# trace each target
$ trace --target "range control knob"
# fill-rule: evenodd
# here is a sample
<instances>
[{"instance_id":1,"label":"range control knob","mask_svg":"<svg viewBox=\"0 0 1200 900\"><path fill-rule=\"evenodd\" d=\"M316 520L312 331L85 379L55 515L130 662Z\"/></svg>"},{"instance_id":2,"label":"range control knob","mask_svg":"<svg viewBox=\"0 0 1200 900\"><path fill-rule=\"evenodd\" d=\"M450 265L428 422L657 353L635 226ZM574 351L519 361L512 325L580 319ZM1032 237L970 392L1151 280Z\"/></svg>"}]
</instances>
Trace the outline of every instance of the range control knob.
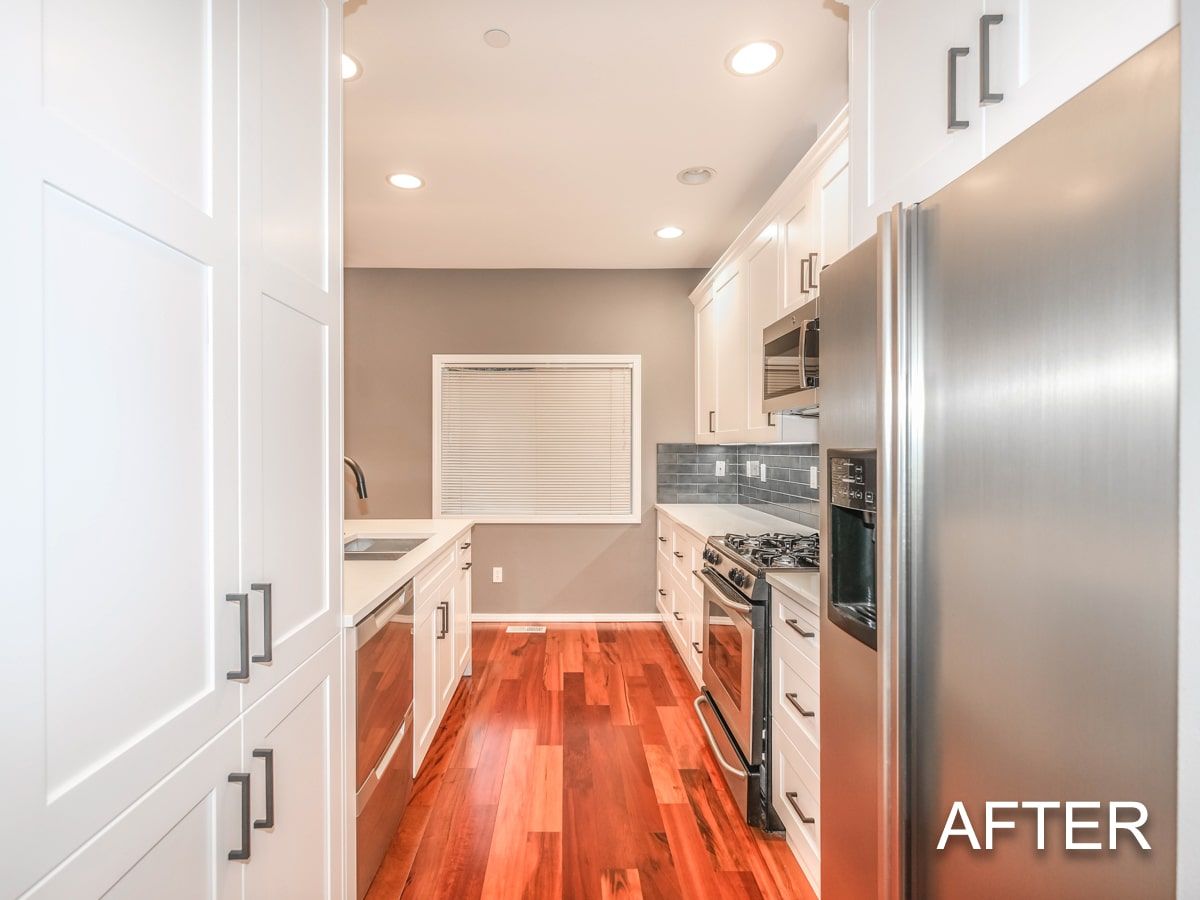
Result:
<instances>
[{"instance_id":1,"label":"range control knob","mask_svg":"<svg viewBox=\"0 0 1200 900\"><path fill-rule=\"evenodd\" d=\"M730 573L730 580L736 585L740 587L744 585L745 581L745 574L742 570L734 568Z\"/></svg>"}]
</instances>

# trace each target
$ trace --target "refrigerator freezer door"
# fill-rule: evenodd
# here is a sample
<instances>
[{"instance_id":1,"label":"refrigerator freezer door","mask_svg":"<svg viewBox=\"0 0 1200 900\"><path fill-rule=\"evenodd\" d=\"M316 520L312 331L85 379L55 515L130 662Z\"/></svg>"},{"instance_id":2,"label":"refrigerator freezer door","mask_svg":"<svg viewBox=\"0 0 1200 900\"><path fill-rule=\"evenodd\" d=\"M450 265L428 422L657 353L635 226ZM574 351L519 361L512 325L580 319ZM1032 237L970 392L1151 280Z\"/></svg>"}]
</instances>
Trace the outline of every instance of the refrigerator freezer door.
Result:
<instances>
[{"instance_id":1,"label":"refrigerator freezer door","mask_svg":"<svg viewBox=\"0 0 1200 900\"><path fill-rule=\"evenodd\" d=\"M1174 897L1175 840L1178 283L1179 239L1179 29L1175 29L918 207L914 227L910 464L909 698L909 896L923 898ZM940 853L935 849L953 802L962 801L975 822L982 822L985 801L1139 801L1149 808L1149 854L1124 835L1114 850L1065 852L1062 813L1049 815L1045 852L1037 852L1034 814L1017 812L1018 830L1000 833L994 851L974 851L960 838ZM1109 842L1104 826L1076 839Z\"/></svg>"}]
</instances>

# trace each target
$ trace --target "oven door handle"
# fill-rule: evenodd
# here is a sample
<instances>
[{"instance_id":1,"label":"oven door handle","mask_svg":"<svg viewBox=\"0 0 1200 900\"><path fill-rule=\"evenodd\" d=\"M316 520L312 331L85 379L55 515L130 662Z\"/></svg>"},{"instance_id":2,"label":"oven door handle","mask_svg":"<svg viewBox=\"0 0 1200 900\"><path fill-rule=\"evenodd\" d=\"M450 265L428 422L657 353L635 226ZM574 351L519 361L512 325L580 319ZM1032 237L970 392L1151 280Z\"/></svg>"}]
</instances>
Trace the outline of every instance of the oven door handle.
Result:
<instances>
[{"instance_id":1,"label":"oven door handle","mask_svg":"<svg viewBox=\"0 0 1200 900\"><path fill-rule=\"evenodd\" d=\"M751 613L754 606L736 600L729 596L728 591L709 574L711 570L707 568L700 570L694 570L693 574L720 596L723 604L743 613Z\"/></svg>"},{"instance_id":2,"label":"oven door handle","mask_svg":"<svg viewBox=\"0 0 1200 900\"><path fill-rule=\"evenodd\" d=\"M694 702L694 708L715 757L723 769L736 777L744 779L747 775L741 769L731 765L725 760L719 749L714 736L700 708L701 702L709 703L705 694L699 694Z\"/></svg>"}]
</instances>

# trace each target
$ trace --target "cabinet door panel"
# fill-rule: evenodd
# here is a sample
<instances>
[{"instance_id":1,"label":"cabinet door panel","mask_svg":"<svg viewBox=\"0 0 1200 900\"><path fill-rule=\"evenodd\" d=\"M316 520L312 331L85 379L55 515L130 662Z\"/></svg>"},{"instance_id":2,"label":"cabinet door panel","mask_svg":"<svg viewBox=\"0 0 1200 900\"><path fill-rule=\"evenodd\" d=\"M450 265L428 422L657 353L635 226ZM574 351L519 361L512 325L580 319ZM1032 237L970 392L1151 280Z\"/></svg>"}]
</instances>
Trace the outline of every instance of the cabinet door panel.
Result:
<instances>
[{"instance_id":1,"label":"cabinet door panel","mask_svg":"<svg viewBox=\"0 0 1200 900\"><path fill-rule=\"evenodd\" d=\"M716 348L720 369L716 387L716 432L719 438L746 431L748 418L746 361L748 356L748 326L742 276L738 273L731 276L716 290L714 302L716 309Z\"/></svg>"},{"instance_id":2,"label":"cabinet door panel","mask_svg":"<svg viewBox=\"0 0 1200 900\"><path fill-rule=\"evenodd\" d=\"M439 719L444 712L455 690L457 683L457 655L455 649L456 631L455 620L459 579L454 577L443 589L436 608L438 619L437 625L439 640L436 648L437 710Z\"/></svg>"},{"instance_id":3,"label":"cabinet door panel","mask_svg":"<svg viewBox=\"0 0 1200 900\"><path fill-rule=\"evenodd\" d=\"M416 775L435 733L439 719L437 671L438 639L440 612L435 604L430 604L420 616L414 630L414 694L413 707L415 740L413 770Z\"/></svg>"},{"instance_id":4,"label":"cabinet door panel","mask_svg":"<svg viewBox=\"0 0 1200 900\"><path fill-rule=\"evenodd\" d=\"M472 585L472 570L462 571L455 593L454 620L454 643L455 669L456 673L469 672L472 640L471 627Z\"/></svg>"},{"instance_id":5,"label":"cabinet door panel","mask_svg":"<svg viewBox=\"0 0 1200 900\"><path fill-rule=\"evenodd\" d=\"M273 826L252 829L252 856L244 871L246 900L325 898L341 897L343 884L341 819L345 779L342 767L341 719L343 698L340 638L335 638L250 709L245 718L242 766L251 773L252 819L265 823L273 812ZM253 756L253 751L270 751L273 783L273 811L266 806L266 759Z\"/></svg>"},{"instance_id":6,"label":"cabinet door panel","mask_svg":"<svg viewBox=\"0 0 1200 900\"><path fill-rule=\"evenodd\" d=\"M235 723L104 830L27 895L32 900L78 900L85 897L126 898L130 900L164 896L165 886L170 885L170 897L188 900L236 900L242 896L241 885L242 863L228 860L228 852L240 846L241 787L228 781L228 774L241 771L241 726Z\"/></svg>"},{"instance_id":7,"label":"cabinet door panel","mask_svg":"<svg viewBox=\"0 0 1200 900\"><path fill-rule=\"evenodd\" d=\"M718 374L716 304L711 296L696 313L696 374L697 414L696 431L698 441L714 440L717 403L716 391Z\"/></svg>"},{"instance_id":8,"label":"cabinet door panel","mask_svg":"<svg viewBox=\"0 0 1200 900\"><path fill-rule=\"evenodd\" d=\"M851 60L855 60L851 86L852 143L858 147L854 178L862 180L854 203L863 205L856 228L858 239L875 230L875 217L897 202L919 202L982 159L984 128L978 101L978 27L983 8L982 0L876 0L852 8ZM966 130L948 130L948 50L952 47L969 47L970 53L957 61L956 117L970 123Z\"/></svg>"},{"instance_id":9,"label":"cabinet door panel","mask_svg":"<svg viewBox=\"0 0 1200 900\"><path fill-rule=\"evenodd\" d=\"M238 617L224 596L239 589L237 507L236 19L233 2L186 0L147 8L134 0L3 3L0 18L6 51L0 55L0 92L8 134L0 176L0 263L6 278L5 328L0 329L0 381L9 439L0 448L0 462L11 475L1 489L3 568L14 615L0 642L0 681L9 686L2 713L13 739L1 745L0 884L16 894L31 886L229 724L241 708L241 686L224 676L239 663Z\"/></svg>"},{"instance_id":10,"label":"cabinet door panel","mask_svg":"<svg viewBox=\"0 0 1200 900\"><path fill-rule=\"evenodd\" d=\"M780 256L776 229L772 226L759 239L756 245L751 248L746 266L749 322L747 363L746 367L748 386L748 424L754 434L748 436L755 440L771 440L776 437L777 427L768 425L768 416L762 412L763 387L762 338L763 329L774 322L781 315Z\"/></svg>"},{"instance_id":11,"label":"cabinet door panel","mask_svg":"<svg viewBox=\"0 0 1200 900\"><path fill-rule=\"evenodd\" d=\"M990 28L992 55L990 91L1005 94L1003 100L987 107L987 153L995 150L1180 22L1178 0L987 0L987 13L1004 15L1003 21Z\"/></svg>"},{"instance_id":12,"label":"cabinet door panel","mask_svg":"<svg viewBox=\"0 0 1200 900\"><path fill-rule=\"evenodd\" d=\"M812 293L809 287L808 259L816 249L812 191L810 187L806 187L784 213L780 224L783 253L783 289L781 314L812 299Z\"/></svg>"},{"instance_id":13,"label":"cabinet door panel","mask_svg":"<svg viewBox=\"0 0 1200 900\"><path fill-rule=\"evenodd\" d=\"M272 587L271 663L254 664L248 690L251 699L261 696L338 633L343 477L340 427L340 281L327 275L340 267L340 231L330 217L339 178L340 81L333 67L340 43L341 7L332 10L326 0L271 1L241 5L243 130L245 145L241 180L242 252L242 493L244 584L267 583ZM252 594L252 642L255 654L264 654L266 641L263 597Z\"/></svg>"},{"instance_id":14,"label":"cabinet door panel","mask_svg":"<svg viewBox=\"0 0 1200 900\"><path fill-rule=\"evenodd\" d=\"M843 141L834 151L818 171L815 187L819 226L814 280L819 289L821 268L834 262L850 249L850 179L848 142Z\"/></svg>"}]
</instances>

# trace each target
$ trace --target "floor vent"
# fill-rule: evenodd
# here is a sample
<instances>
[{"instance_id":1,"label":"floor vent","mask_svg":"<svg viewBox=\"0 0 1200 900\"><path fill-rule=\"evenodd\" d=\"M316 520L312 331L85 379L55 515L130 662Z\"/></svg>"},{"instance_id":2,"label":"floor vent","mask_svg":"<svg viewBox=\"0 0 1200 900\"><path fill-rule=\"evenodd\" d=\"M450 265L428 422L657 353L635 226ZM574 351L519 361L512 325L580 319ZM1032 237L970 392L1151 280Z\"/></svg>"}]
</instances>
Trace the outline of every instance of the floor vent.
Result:
<instances>
[{"instance_id":1,"label":"floor vent","mask_svg":"<svg viewBox=\"0 0 1200 900\"><path fill-rule=\"evenodd\" d=\"M546 633L546 626L540 625L509 625L506 629L506 633L541 634Z\"/></svg>"}]
</instances>

